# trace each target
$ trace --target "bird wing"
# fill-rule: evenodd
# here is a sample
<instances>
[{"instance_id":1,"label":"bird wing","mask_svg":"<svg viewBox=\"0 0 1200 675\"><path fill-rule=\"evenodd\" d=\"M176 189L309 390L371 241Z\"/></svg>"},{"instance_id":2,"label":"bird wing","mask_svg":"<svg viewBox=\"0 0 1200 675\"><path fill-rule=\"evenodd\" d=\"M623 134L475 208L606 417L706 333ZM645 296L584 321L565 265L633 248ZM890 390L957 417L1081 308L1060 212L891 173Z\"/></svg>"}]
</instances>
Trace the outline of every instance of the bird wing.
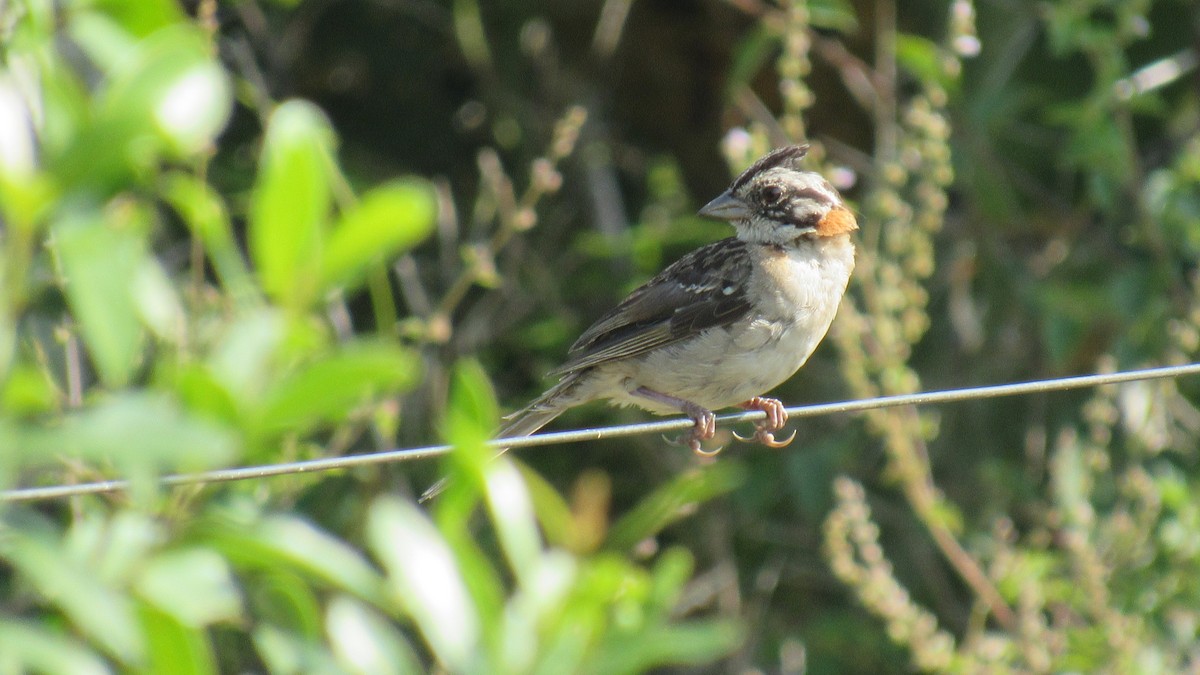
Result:
<instances>
[{"instance_id":1,"label":"bird wing","mask_svg":"<svg viewBox=\"0 0 1200 675\"><path fill-rule=\"evenodd\" d=\"M585 331L570 349L571 359L552 374L575 372L613 360L634 356L695 335L708 328L727 325L745 316L752 308L745 291L751 268L747 244L736 238L728 238L697 249L670 266L634 292L619 305Z\"/></svg>"}]
</instances>

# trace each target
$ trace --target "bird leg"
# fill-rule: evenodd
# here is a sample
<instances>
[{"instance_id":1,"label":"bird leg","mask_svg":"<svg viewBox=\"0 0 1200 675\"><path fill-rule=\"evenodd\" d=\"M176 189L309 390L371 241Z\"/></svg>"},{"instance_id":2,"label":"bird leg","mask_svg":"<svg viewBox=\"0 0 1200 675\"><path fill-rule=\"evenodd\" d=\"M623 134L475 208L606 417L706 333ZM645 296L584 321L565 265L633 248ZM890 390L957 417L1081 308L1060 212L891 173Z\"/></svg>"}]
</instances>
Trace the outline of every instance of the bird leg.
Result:
<instances>
[{"instance_id":1,"label":"bird leg","mask_svg":"<svg viewBox=\"0 0 1200 675\"><path fill-rule=\"evenodd\" d=\"M743 437L734 433L735 438L744 442L756 441L761 444L773 448L779 448L787 446L795 439L797 433L794 429L792 433L786 440L779 441L774 438L774 432L783 428L787 421L788 416L785 407L779 400L765 397L755 397L740 404L741 408L748 410L760 410L766 412L766 418L755 425L755 434L751 437Z\"/></svg>"},{"instance_id":2,"label":"bird leg","mask_svg":"<svg viewBox=\"0 0 1200 675\"><path fill-rule=\"evenodd\" d=\"M723 448L719 447L713 450L704 450L700 442L713 438L715 434L715 415L712 411L690 401L658 392L644 387L639 387L631 391L632 394L674 407L678 409L694 421L693 429L673 442L688 445L694 453L703 457L711 457L720 452Z\"/></svg>"}]
</instances>

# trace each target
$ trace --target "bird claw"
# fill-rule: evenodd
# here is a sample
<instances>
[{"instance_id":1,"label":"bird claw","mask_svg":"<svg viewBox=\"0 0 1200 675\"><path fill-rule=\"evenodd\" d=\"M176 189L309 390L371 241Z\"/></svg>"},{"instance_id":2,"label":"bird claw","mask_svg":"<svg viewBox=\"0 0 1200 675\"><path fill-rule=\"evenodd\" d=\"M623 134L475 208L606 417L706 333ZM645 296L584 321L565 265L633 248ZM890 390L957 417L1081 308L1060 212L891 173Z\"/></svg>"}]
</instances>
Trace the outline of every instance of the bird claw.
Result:
<instances>
[{"instance_id":1,"label":"bird claw","mask_svg":"<svg viewBox=\"0 0 1200 675\"><path fill-rule=\"evenodd\" d=\"M703 449L702 442L715 437L716 427L715 415L709 410L690 402L681 401L681 410L693 420L693 426L690 431L673 439L663 435L665 441L674 445L686 445L697 455L703 458L710 458L720 453L724 446L709 450Z\"/></svg>"},{"instance_id":2,"label":"bird claw","mask_svg":"<svg viewBox=\"0 0 1200 675\"><path fill-rule=\"evenodd\" d=\"M723 445L710 450L703 448L699 440L693 440L690 444L693 453L702 458L713 458L723 451L725 446Z\"/></svg>"},{"instance_id":3,"label":"bird claw","mask_svg":"<svg viewBox=\"0 0 1200 675\"><path fill-rule=\"evenodd\" d=\"M762 445L773 448L782 448L791 444L797 436L798 431L794 429L788 437L784 440L776 440L772 432L762 430L754 435Z\"/></svg>"},{"instance_id":4,"label":"bird claw","mask_svg":"<svg viewBox=\"0 0 1200 675\"><path fill-rule=\"evenodd\" d=\"M796 429L784 440L779 440L775 439L773 431L778 431L770 429L765 426L757 427L755 433L750 436L743 436L735 432L731 432L735 439L744 443L756 443L773 448L780 448L785 447L794 441L798 433Z\"/></svg>"},{"instance_id":5,"label":"bird claw","mask_svg":"<svg viewBox=\"0 0 1200 675\"><path fill-rule=\"evenodd\" d=\"M756 442L762 445L773 448L781 448L790 444L795 438L797 434L796 429L784 440L775 440L774 433L783 427L787 420L786 410L781 402L775 399L756 397L742 404L743 408L749 410L760 410L766 413L766 419L756 423L754 436L744 437L736 433L733 434L736 439L743 442Z\"/></svg>"},{"instance_id":6,"label":"bird claw","mask_svg":"<svg viewBox=\"0 0 1200 675\"><path fill-rule=\"evenodd\" d=\"M707 458L715 456L721 452L725 446L720 446L711 450L703 448L702 443L702 438L698 437L695 431L672 438L663 433L662 438L666 443L676 446L687 446L698 456Z\"/></svg>"}]
</instances>

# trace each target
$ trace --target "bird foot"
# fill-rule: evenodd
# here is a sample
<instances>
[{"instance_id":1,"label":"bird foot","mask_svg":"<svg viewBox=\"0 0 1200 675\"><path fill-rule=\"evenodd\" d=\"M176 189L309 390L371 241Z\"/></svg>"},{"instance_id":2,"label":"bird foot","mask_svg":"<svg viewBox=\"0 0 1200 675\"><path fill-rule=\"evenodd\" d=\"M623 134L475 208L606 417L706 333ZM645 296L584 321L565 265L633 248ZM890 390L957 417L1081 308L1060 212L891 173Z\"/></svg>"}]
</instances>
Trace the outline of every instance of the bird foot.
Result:
<instances>
[{"instance_id":1,"label":"bird foot","mask_svg":"<svg viewBox=\"0 0 1200 675\"><path fill-rule=\"evenodd\" d=\"M687 402L681 406L683 410L693 421L694 425L690 431L674 439L663 438L672 444L689 446L696 455L705 458L713 457L723 450L724 446L711 449L705 449L702 444L703 441L711 439L715 436L715 413L698 405Z\"/></svg>"},{"instance_id":2,"label":"bird foot","mask_svg":"<svg viewBox=\"0 0 1200 675\"><path fill-rule=\"evenodd\" d=\"M766 412L766 418L755 425L755 432L753 436L744 437L736 433L733 434L736 439L743 442L749 442L753 441L771 448L781 448L790 444L795 438L797 434L795 430L784 440L776 440L774 432L779 431L786 424L788 416L785 407L779 400L765 397L755 397L739 405L745 410L760 410Z\"/></svg>"},{"instance_id":3,"label":"bird foot","mask_svg":"<svg viewBox=\"0 0 1200 675\"><path fill-rule=\"evenodd\" d=\"M702 442L714 438L716 429L716 416L712 411L692 402L662 393L643 387L639 387L631 393L653 400L665 403L677 407L692 420L694 424L691 430L675 439L663 438L670 443L689 446L695 454L701 457L713 457L722 450L724 446L709 450L703 449Z\"/></svg>"}]
</instances>

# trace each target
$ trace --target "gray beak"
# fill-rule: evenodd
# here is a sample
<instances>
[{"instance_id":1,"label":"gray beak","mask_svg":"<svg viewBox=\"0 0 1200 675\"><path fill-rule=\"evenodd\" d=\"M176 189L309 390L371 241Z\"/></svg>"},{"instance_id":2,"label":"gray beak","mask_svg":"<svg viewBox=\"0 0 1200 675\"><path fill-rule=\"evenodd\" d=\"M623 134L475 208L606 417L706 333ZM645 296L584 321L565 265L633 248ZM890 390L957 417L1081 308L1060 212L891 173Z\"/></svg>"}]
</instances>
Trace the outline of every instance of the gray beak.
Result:
<instances>
[{"instance_id":1,"label":"gray beak","mask_svg":"<svg viewBox=\"0 0 1200 675\"><path fill-rule=\"evenodd\" d=\"M731 195L727 190L699 210L698 214L703 217L732 221L747 218L751 213L747 204L741 200Z\"/></svg>"}]
</instances>

